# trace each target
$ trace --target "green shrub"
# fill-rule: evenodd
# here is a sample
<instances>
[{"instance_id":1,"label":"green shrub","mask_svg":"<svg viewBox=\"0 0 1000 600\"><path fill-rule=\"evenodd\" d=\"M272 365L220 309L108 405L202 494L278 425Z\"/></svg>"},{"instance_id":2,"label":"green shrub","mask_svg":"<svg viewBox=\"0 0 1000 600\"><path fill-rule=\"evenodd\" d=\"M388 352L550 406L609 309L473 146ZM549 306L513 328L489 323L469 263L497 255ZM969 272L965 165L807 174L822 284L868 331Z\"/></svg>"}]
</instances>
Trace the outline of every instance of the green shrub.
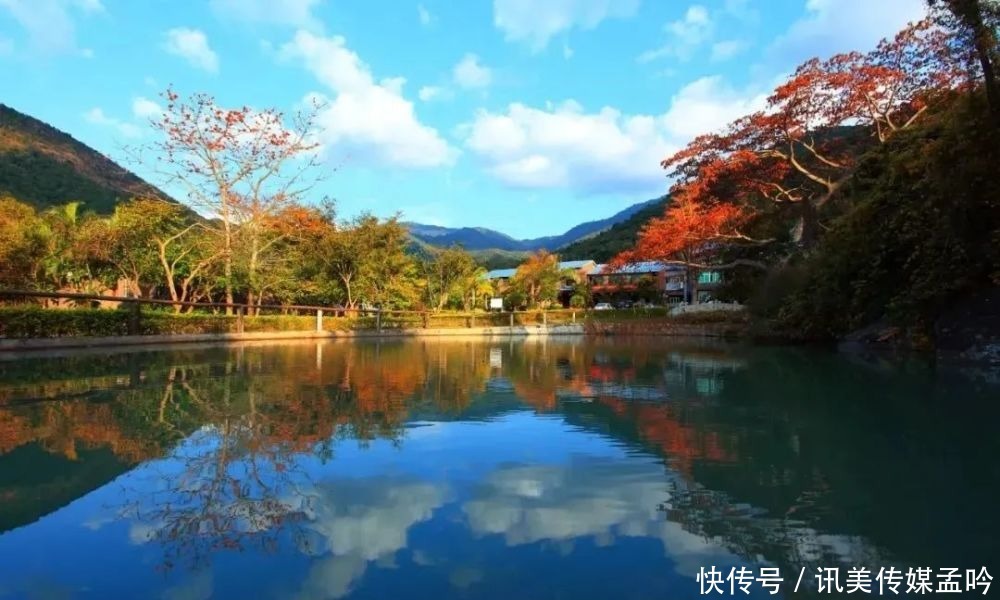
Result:
<instances>
[{"instance_id":1,"label":"green shrub","mask_svg":"<svg viewBox=\"0 0 1000 600\"><path fill-rule=\"evenodd\" d=\"M127 335L129 315L126 311L91 309L48 309L40 307L0 307L0 337L13 338L55 337L74 336L104 336Z\"/></svg>"}]
</instances>

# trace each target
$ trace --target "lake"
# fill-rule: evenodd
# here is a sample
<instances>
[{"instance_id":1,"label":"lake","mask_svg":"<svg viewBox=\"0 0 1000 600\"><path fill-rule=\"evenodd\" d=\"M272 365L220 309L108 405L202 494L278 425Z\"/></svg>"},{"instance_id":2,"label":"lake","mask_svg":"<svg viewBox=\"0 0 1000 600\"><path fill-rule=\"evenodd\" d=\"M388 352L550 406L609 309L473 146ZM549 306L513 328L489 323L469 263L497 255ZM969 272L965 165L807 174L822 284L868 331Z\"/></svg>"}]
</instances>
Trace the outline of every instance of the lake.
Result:
<instances>
[{"instance_id":1,"label":"lake","mask_svg":"<svg viewBox=\"0 0 1000 600\"><path fill-rule=\"evenodd\" d=\"M783 597L799 582L804 596L818 592L817 568L840 568L840 586L853 566L878 572L880 568L975 568L997 575L1000 393L997 383L916 363L870 363L815 349L757 348L696 340L640 338L287 343L228 346L181 346L159 351L100 350L0 359L0 598L316 598L698 598L712 568L726 577L735 569L781 576ZM762 580L747 587L750 597L771 597Z\"/></svg>"}]
</instances>

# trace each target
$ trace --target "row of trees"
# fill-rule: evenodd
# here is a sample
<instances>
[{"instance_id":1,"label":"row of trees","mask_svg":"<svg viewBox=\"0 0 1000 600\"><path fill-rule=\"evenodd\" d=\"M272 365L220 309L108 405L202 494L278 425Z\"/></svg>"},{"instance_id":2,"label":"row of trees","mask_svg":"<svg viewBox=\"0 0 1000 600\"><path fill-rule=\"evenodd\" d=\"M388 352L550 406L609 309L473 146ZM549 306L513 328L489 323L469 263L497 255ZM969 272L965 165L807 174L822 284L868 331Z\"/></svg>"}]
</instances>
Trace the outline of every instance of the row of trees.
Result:
<instances>
[{"instance_id":1,"label":"row of trees","mask_svg":"<svg viewBox=\"0 0 1000 600\"><path fill-rule=\"evenodd\" d=\"M920 125L935 107L983 83L994 115L1000 114L993 70L998 54L995 32L1000 20L1000 7L991 0L940 0L932 3L932 18L912 24L868 53L851 52L805 62L771 94L764 109L736 120L721 131L699 136L683 149L661 162L673 182L667 211L643 227L635 247L614 257L614 265L654 259L686 265L694 269L745 266L767 269L812 249L841 210L833 208L844 187L853 180L863 154L888 142L903 131Z\"/></svg>"},{"instance_id":2,"label":"row of trees","mask_svg":"<svg viewBox=\"0 0 1000 600\"><path fill-rule=\"evenodd\" d=\"M181 205L157 199L135 199L119 204L112 215L103 216L85 212L79 203L71 203L41 212L8 196L0 201L0 287L100 292L120 286L119 292L141 297L156 297L185 302L236 300L258 306L264 303L313 303L394 308L471 308L484 305L494 290L469 253L457 247L437 251L423 259L410 253L408 232L395 218L381 220L367 214L345 222L335 221L331 203L316 209L291 204L271 218L247 221L227 233L219 221L197 217Z\"/></svg>"},{"instance_id":3,"label":"row of trees","mask_svg":"<svg viewBox=\"0 0 1000 600\"><path fill-rule=\"evenodd\" d=\"M180 204L157 198L138 198L119 204L110 216L91 215L77 202L39 212L13 198L0 198L0 286L101 292L123 281L125 294L166 298L178 302L211 301L259 306L264 303L314 303L393 308L473 308L493 293L471 256L458 248L435 251L423 259L409 252L409 234L396 217L382 220L367 214L345 222L336 220L333 201L316 199L316 186L326 175L319 160L314 119L321 106L312 105L289 117L274 109L221 108L211 96L199 93L185 99L172 89L165 90L163 113L149 122L158 135L152 144L128 150L133 159L186 202Z\"/></svg>"}]
</instances>

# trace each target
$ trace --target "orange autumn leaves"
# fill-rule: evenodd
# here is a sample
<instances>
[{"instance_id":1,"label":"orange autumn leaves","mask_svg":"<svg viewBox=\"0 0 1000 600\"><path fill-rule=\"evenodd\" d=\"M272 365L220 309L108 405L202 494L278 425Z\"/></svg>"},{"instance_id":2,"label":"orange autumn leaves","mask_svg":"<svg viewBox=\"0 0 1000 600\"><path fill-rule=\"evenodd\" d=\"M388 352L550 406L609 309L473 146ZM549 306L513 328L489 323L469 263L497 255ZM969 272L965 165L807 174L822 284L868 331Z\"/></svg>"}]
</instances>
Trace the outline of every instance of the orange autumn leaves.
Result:
<instances>
[{"instance_id":1,"label":"orange autumn leaves","mask_svg":"<svg viewBox=\"0 0 1000 600\"><path fill-rule=\"evenodd\" d=\"M631 249L620 254L613 259L612 266L617 267L650 259L675 259L686 264L699 260L698 254L709 249L705 246L712 240L727 238L746 213L739 207L724 203L709 204L701 203L687 193L674 198L668 207L664 216L653 219L643 229L635 246Z\"/></svg>"},{"instance_id":2,"label":"orange autumn leaves","mask_svg":"<svg viewBox=\"0 0 1000 600\"><path fill-rule=\"evenodd\" d=\"M702 135L660 163L674 181L669 205L663 217L653 220L642 230L635 247L617 256L613 262L619 265L651 260L680 262L686 264L710 262L711 255L733 243L767 243L744 232L761 212L774 205L796 205L799 222L795 224L793 239L806 244L816 233L815 215L853 175L859 156L874 144L884 143L895 133L919 123L926 110L949 91L967 89L977 75L969 69L970 57L952 33L927 20L912 24L868 53L842 53L825 60L813 59L801 65L790 78L774 90L763 109L735 120L721 131Z\"/></svg>"}]
</instances>

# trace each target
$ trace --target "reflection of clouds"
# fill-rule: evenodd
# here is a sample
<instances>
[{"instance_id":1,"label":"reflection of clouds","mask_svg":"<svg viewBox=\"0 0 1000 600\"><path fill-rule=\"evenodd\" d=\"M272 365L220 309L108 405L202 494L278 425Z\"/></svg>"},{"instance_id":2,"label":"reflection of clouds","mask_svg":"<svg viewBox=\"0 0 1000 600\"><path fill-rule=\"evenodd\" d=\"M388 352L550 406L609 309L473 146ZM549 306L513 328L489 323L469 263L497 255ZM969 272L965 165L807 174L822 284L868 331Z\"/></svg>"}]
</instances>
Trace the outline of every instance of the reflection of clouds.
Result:
<instances>
[{"instance_id":1,"label":"reflection of clouds","mask_svg":"<svg viewBox=\"0 0 1000 600\"><path fill-rule=\"evenodd\" d=\"M510 465L499 469L487 477L477 496L463 506L470 528L477 534L502 534L509 545L528 544L545 540L570 543L574 538L593 537L598 544L608 545L617 537L645 537L659 539L666 552L677 564L678 572L687 575L695 574L699 566L727 561L729 555L704 538L685 531L679 524L667 521L658 507L670 498L670 484L665 478L662 466L652 463L626 463L610 459L577 459L566 465Z\"/></svg>"},{"instance_id":2,"label":"reflection of clouds","mask_svg":"<svg viewBox=\"0 0 1000 600\"><path fill-rule=\"evenodd\" d=\"M274 496L254 499L251 503L242 503L231 498L208 495L171 497L176 509L195 517L182 521L185 536L201 540L210 551L227 547L226 538L236 532L257 534L287 530L292 533L300 551L315 558L297 597L306 599L335 598L346 595L374 561L380 568L394 568L394 554L407 546L407 532L413 525L430 519L435 509L443 505L447 497L445 486L410 479L377 477L353 479L332 479L315 484L302 477L295 486L286 482L269 490ZM151 495L144 495L142 505L119 510L118 517L129 519L128 540L137 545L159 540L172 542L177 525L169 510L152 510ZM211 597L211 579L191 582L193 587L173 591L196 598L207 589ZM221 525L202 515L222 515ZM102 526L99 518L89 522L92 527ZM273 518L259 518L262 511Z\"/></svg>"},{"instance_id":3,"label":"reflection of clouds","mask_svg":"<svg viewBox=\"0 0 1000 600\"><path fill-rule=\"evenodd\" d=\"M316 486L315 495L302 509L308 521L305 526L311 534L306 552L322 557L313 564L298 597L303 598L336 598L348 594L353 583L363 575L369 562L391 560L393 555L407 546L407 532L413 525L430 519L434 510L446 502L446 491L442 486L411 480L386 479L377 479L329 481Z\"/></svg>"}]
</instances>

